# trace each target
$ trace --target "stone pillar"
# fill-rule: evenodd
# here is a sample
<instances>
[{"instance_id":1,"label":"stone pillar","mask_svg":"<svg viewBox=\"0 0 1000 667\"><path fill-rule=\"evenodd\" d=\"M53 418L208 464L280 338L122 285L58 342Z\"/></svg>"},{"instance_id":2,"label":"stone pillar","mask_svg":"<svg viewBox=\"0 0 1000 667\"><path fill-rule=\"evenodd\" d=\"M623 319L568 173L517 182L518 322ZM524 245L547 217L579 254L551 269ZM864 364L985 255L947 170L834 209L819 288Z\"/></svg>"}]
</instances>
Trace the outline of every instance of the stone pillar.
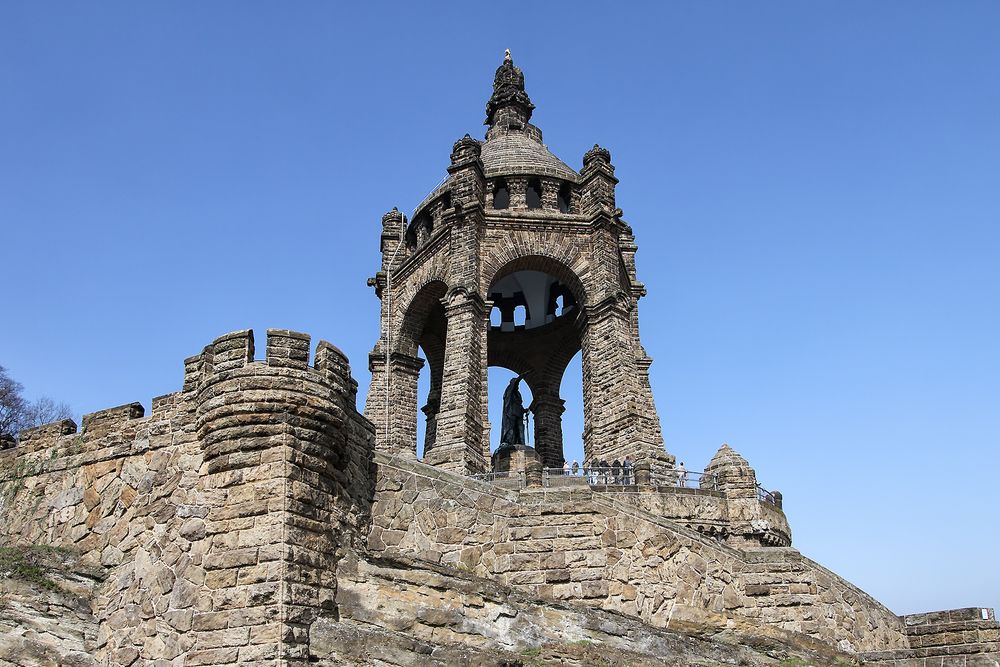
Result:
<instances>
[{"instance_id":1,"label":"stone pillar","mask_svg":"<svg viewBox=\"0 0 1000 667\"><path fill-rule=\"evenodd\" d=\"M527 488L541 488L543 484L543 466L540 460L535 459L526 461L525 466L525 483Z\"/></svg>"},{"instance_id":2,"label":"stone pillar","mask_svg":"<svg viewBox=\"0 0 1000 667\"><path fill-rule=\"evenodd\" d=\"M425 462L462 474L484 473L487 465L483 455L482 400L485 369L481 365L482 352L486 345L487 315L483 301L475 294L453 290L445 299L445 311L448 323L440 409L437 421L437 435L434 449L425 456Z\"/></svg>"},{"instance_id":3,"label":"stone pillar","mask_svg":"<svg viewBox=\"0 0 1000 667\"><path fill-rule=\"evenodd\" d=\"M633 468L634 472L636 485L643 487L648 487L651 483L651 467L648 461L640 461L635 463Z\"/></svg>"},{"instance_id":4,"label":"stone pillar","mask_svg":"<svg viewBox=\"0 0 1000 667\"><path fill-rule=\"evenodd\" d=\"M534 418L535 425L534 436L534 445L539 457L545 467L554 468L562 467L564 459L561 419L565 409L565 401L559 398L558 393L548 389L539 388L537 394L533 388L534 397L530 408Z\"/></svg>"},{"instance_id":5,"label":"stone pillar","mask_svg":"<svg viewBox=\"0 0 1000 667\"><path fill-rule=\"evenodd\" d=\"M580 207L583 212L591 212L597 210L606 210L609 214L615 210L615 190L618 180L614 175L614 168L611 163L611 156L609 151L595 144L593 148L586 153L583 158L584 166L581 171L580 198Z\"/></svg>"},{"instance_id":6,"label":"stone pillar","mask_svg":"<svg viewBox=\"0 0 1000 667\"><path fill-rule=\"evenodd\" d=\"M436 391L432 388L428 397L428 403L420 409L425 415L426 428L425 430L424 449L424 457L427 457L427 452L433 449L436 439L436 427L437 415L440 408L440 388L438 387Z\"/></svg>"},{"instance_id":7,"label":"stone pillar","mask_svg":"<svg viewBox=\"0 0 1000 667\"><path fill-rule=\"evenodd\" d=\"M510 194L510 204L509 208L513 210L522 210L527 208L526 196L528 179L524 177L508 177L506 178Z\"/></svg>"},{"instance_id":8,"label":"stone pillar","mask_svg":"<svg viewBox=\"0 0 1000 667\"><path fill-rule=\"evenodd\" d=\"M437 416L435 447L425 455L425 462L460 474L474 474L486 472L489 466L488 441L484 448L483 418L486 375L485 356L489 320L485 302L478 292L479 276L479 250L482 240L484 215L483 210L486 185L479 143L467 135L454 144L449 169L452 183L452 199L457 213L451 227L449 259L449 291L442 300L447 321L440 408Z\"/></svg>"},{"instance_id":9,"label":"stone pillar","mask_svg":"<svg viewBox=\"0 0 1000 667\"><path fill-rule=\"evenodd\" d=\"M561 182L554 179L543 178L541 181L542 187L542 209L550 211L558 211L558 193L561 186Z\"/></svg>"},{"instance_id":10,"label":"stone pillar","mask_svg":"<svg viewBox=\"0 0 1000 667\"><path fill-rule=\"evenodd\" d=\"M643 436L643 418L638 409L634 355L630 343L627 314L620 300L610 299L595 307L588 307L583 339L584 412L585 416L584 448L586 459L624 460L625 455L631 455L634 460L655 457L660 453Z\"/></svg>"},{"instance_id":11,"label":"stone pillar","mask_svg":"<svg viewBox=\"0 0 1000 667\"><path fill-rule=\"evenodd\" d=\"M418 387L419 375L424 363L422 359L394 351L390 356L390 364L391 382L389 390L390 399L388 409L390 431L387 439L384 434L380 434L380 449L385 449L394 453L405 453L416 458ZM376 411L380 408L385 412L386 406L376 406ZM386 441L389 446L382 448L382 441Z\"/></svg>"},{"instance_id":12,"label":"stone pillar","mask_svg":"<svg viewBox=\"0 0 1000 667\"><path fill-rule=\"evenodd\" d=\"M391 445L385 440L387 431L386 424L386 352L388 309L389 305L385 297L389 273L407 256L405 245L403 241L406 222L406 217L394 207L382 217L382 232L380 238L380 249L382 256L380 271L373 277L368 279L368 285L374 288L376 295L380 300L380 338L369 355L369 370L371 374L371 380L364 410L365 415L375 426L380 448L388 450Z\"/></svg>"}]
</instances>

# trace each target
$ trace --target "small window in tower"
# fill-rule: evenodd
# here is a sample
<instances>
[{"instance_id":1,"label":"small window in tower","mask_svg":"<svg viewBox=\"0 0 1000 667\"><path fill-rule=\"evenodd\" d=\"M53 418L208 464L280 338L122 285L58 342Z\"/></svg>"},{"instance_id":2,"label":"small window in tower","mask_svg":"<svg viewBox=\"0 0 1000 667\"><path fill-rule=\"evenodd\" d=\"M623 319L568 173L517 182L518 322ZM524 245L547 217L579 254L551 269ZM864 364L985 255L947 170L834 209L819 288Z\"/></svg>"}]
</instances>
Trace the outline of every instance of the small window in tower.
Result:
<instances>
[{"instance_id":1,"label":"small window in tower","mask_svg":"<svg viewBox=\"0 0 1000 667\"><path fill-rule=\"evenodd\" d=\"M495 183L493 199L493 209L508 209L510 202L510 193L505 179L498 179Z\"/></svg>"},{"instance_id":2,"label":"small window in tower","mask_svg":"<svg viewBox=\"0 0 1000 667\"><path fill-rule=\"evenodd\" d=\"M451 197L451 192L446 192L442 198L442 212L450 210L452 208Z\"/></svg>"},{"instance_id":3,"label":"small window in tower","mask_svg":"<svg viewBox=\"0 0 1000 667\"><path fill-rule=\"evenodd\" d=\"M523 305L519 305L515 307L514 314L514 322L515 326L524 326L526 322L527 312L527 308Z\"/></svg>"},{"instance_id":4,"label":"small window in tower","mask_svg":"<svg viewBox=\"0 0 1000 667\"><path fill-rule=\"evenodd\" d=\"M563 183L559 190L557 197L557 203L560 212L569 213L570 211L571 194L572 194L570 183Z\"/></svg>"},{"instance_id":5,"label":"small window in tower","mask_svg":"<svg viewBox=\"0 0 1000 667\"><path fill-rule=\"evenodd\" d=\"M540 180L536 178L528 180L526 195L526 204L529 209L536 209L541 208L542 204L541 191L542 190Z\"/></svg>"},{"instance_id":6,"label":"small window in tower","mask_svg":"<svg viewBox=\"0 0 1000 667\"><path fill-rule=\"evenodd\" d=\"M564 298L561 294L556 298L555 305L555 312L554 314L558 317L564 315Z\"/></svg>"},{"instance_id":7,"label":"small window in tower","mask_svg":"<svg viewBox=\"0 0 1000 667\"><path fill-rule=\"evenodd\" d=\"M490 323L491 327L496 328L500 328L502 321L502 313L498 307L494 306L490 312Z\"/></svg>"}]
</instances>

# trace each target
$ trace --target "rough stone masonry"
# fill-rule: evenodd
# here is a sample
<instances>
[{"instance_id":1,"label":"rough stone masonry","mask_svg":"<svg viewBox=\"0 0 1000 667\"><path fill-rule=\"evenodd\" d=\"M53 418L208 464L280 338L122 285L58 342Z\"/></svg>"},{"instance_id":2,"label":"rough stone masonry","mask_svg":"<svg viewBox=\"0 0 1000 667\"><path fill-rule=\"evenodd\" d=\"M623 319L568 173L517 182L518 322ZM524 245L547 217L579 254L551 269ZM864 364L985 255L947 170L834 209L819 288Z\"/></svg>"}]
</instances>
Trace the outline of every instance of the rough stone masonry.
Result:
<instances>
[{"instance_id":1,"label":"rough stone masonry","mask_svg":"<svg viewBox=\"0 0 1000 667\"><path fill-rule=\"evenodd\" d=\"M362 416L348 360L335 346L289 330L269 329L260 355L251 330L225 334L185 361L180 391L153 399L150 414L137 402L83 416L82 429L68 419L24 432L15 448L0 451L0 665L505 665L838 665L861 660L902 667L999 666L1000 630L992 609L971 608L902 617L794 549L780 494L762 490L749 463L725 444L701 476L687 484L664 447L647 374L651 363L639 341L637 303L646 291L636 277L636 239L614 203L615 175L608 150L594 146L577 173L543 146L521 72L508 56L496 71L484 142L466 136L454 144L447 180L418 206L411 222L394 209L382 219L380 272L370 281L381 301L381 336L368 360L373 379ZM536 443L494 465L489 439L486 368L499 365L523 375L531 389ZM563 464L560 383L569 359L583 351L586 460L634 463L629 472L563 476L549 470ZM418 405L426 414L425 455L416 458ZM430 370L430 394L419 400L420 349Z\"/></svg>"}]
</instances>

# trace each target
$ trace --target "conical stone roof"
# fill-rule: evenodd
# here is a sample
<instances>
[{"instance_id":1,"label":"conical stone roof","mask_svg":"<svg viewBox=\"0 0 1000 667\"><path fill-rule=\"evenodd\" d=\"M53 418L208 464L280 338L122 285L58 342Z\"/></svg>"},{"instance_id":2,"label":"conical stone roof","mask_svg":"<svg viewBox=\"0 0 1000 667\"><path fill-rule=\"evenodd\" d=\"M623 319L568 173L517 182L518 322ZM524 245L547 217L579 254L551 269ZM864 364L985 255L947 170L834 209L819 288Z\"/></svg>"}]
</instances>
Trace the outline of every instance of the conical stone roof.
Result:
<instances>
[{"instance_id":1,"label":"conical stone roof","mask_svg":"<svg viewBox=\"0 0 1000 667\"><path fill-rule=\"evenodd\" d=\"M483 162L486 178L511 175L530 175L549 176L574 182L579 179L579 175L550 151L545 145L524 133L509 132L495 135L483 143L481 158Z\"/></svg>"}]
</instances>

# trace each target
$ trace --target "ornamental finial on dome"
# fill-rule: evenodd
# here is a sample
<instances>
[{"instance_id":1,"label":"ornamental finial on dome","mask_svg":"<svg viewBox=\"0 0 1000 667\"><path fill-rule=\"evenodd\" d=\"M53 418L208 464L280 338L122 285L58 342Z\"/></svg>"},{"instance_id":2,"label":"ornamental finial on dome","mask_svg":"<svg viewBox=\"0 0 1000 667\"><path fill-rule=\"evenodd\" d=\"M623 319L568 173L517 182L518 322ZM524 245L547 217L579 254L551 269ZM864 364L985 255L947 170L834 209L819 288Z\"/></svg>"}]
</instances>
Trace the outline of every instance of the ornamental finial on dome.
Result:
<instances>
[{"instance_id":1,"label":"ornamental finial on dome","mask_svg":"<svg viewBox=\"0 0 1000 667\"><path fill-rule=\"evenodd\" d=\"M534 107L525 91L523 72L513 64L509 49L506 49L503 63L496 70L492 96L488 102L486 108L487 116L485 125L493 125L495 113L502 108L510 106L517 106L522 108L524 123L529 120Z\"/></svg>"}]
</instances>

